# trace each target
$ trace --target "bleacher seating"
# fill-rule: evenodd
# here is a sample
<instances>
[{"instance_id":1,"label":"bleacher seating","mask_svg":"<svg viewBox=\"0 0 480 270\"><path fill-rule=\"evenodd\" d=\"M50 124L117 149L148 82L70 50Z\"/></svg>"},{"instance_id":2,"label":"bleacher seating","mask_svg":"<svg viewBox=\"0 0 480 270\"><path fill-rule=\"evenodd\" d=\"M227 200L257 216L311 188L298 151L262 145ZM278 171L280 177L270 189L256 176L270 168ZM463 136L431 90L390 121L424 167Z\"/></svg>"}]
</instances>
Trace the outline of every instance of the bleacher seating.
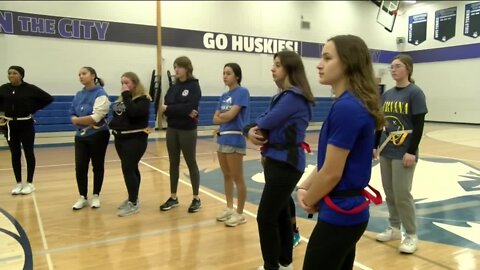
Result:
<instances>
[{"instance_id":1,"label":"bleacher seating","mask_svg":"<svg viewBox=\"0 0 480 270\"><path fill-rule=\"evenodd\" d=\"M69 110L74 96L58 95L60 96L54 96L54 101L49 105L43 109L38 111L34 116L36 123L36 132L49 132L74 131L75 127L70 122ZM212 120L219 98L219 96L203 96L201 99L199 109L199 126L208 126L213 125ZM266 111L270 103L271 97L257 96L259 97L251 97L250 104L250 121L254 121L257 116ZM331 106L332 102L332 98L316 98L316 104L313 109L313 115L312 122L322 122L326 117ZM154 105L152 102L151 106L149 124L150 127L155 127L155 118ZM110 96L110 100L113 101L117 99L117 96Z\"/></svg>"}]
</instances>

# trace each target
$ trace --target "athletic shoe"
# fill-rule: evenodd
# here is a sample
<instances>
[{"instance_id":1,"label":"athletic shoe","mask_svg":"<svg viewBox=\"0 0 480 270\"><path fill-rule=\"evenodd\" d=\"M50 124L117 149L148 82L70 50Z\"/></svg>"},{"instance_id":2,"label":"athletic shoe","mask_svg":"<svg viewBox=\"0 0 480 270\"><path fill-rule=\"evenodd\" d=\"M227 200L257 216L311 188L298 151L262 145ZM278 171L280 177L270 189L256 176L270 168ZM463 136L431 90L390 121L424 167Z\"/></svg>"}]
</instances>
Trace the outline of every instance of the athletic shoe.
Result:
<instances>
[{"instance_id":1,"label":"athletic shoe","mask_svg":"<svg viewBox=\"0 0 480 270\"><path fill-rule=\"evenodd\" d=\"M13 189L12 188L11 194L13 195L17 195L21 194L22 189L23 187L22 183L17 183Z\"/></svg>"},{"instance_id":2,"label":"athletic shoe","mask_svg":"<svg viewBox=\"0 0 480 270\"><path fill-rule=\"evenodd\" d=\"M190 213L194 213L199 211L201 207L201 203L200 199L196 199L194 198L191 203L188 209L189 214Z\"/></svg>"},{"instance_id":3,"label":"athletic shoe","mask_svg":"<svg viewBox=\"0 0 480 270\"><path fill-rule=\"evenodd\" d=\"M279 270L293 270L293 263L288 264L290 265L284 266L280 264L279 265Z\"/></svg>"},{"instance_id":4,"label":"athletic shoe","mask_svg":"<svg viewBox=\"0 0 480 270\"><path fill-rule=\"evenodd\" d=\"M79 210L87 206L88 205L88 201L87 200L84 196L80 196L80 197L74 205L72 206L73 210Z\"/></svg>"},{"instance_id":5,"label":"athletic shoe","mask_svg":"<svg viewBox=\"0 0 480 270\"><path fill-rule=\"evenodd\" d=\"M128 199L124 201L118 206L118 208L116 209L120 210L126 207L129 201ZM135 205L139 206L140 203L138 198L137 197L137 201Z\"/></svg>"},{"instance_id":6,"label":"athletic shoe","mask_svg":"<svg viewBox=\"0 0 480 270\"><path fill-rule=\"evenodd\" d=\"M36 190L35 186L31 183L27 183L22 189L20 192L22 195L27 195L31 193Z\"/></svg>"},{"instance_id":7,"label":"athletic shoe","mask_svg":"<svg viewBox=\"0 0 480 270\"><path fill-rule=\"evenodd\" d=\"M165 203L160 206L160 210L163 211L167 211L173 208L178 206L179 204L178 198L176 198L174 199L170 197Z\"/></svg>"},{"instance_id":8,"label":"athletic shoe","mask_svg":"<svg viewBox=\"0 0 480 270\"><path fill-rule=\"evenodd\" d=\"M123 217L127 216L132 215L139 212L139 207L138 205L134 205L132 202L128 201L126 205L120 210L117 213L118 216Z\"/></svg>"},{"instance_id":9,"label":"athletic shoe","mask_svg":"<svg viewBox=\"0 0 480 270\"><path fill-rule=\"evenodd\" d=\"M229 227L234 227L243 224L247 222L247 220L243 214L239 214L235 212L229 219L225 221L225 225Z\"/></svg>"},{"instance_id":10,"label":"athletic shoe","mask_svg":"<svg viewBox=\"0 0 480 270\"><path fill-rule=\"evenodd\" d=\"M222 211L216 218L217 221L223 221L221 222L228 220L234 213L235 212L234 209L230 208L226 207L228 208L223 209Z\"/></svg>"},{"instance_id":11,"label":"athletic shoe","mask_svg":"<svg viewBox=\"0 0 480 270\"><path fill-rule=\"evenodd\" d=\"M95 194L94 193L93 198L91 202L91 208L100 208L101 204L100 202L99 195Z\"/></svg>"},{"instance_id":12,"label":"athletic shoe","mask_svg":"<svg viewBox=\"0 0 480 270\"><path fill-rule=\"evenodd\" d=\"M405 237L400 246L399 249L400 252L405 253L411 254L415 252L417 249L418 239L416 235L412 235L406 234Z\"/></svg>"},{"instance_id":13,"label":"athletic shoe","mask_svg":"<svg viewBox=\"0 0 480 270\"><path fill-rule=\"evenodd\" d=\"M293 235L293 247L295 248L297 246L301 243L301 237L299 232L294 232Z\"/></svg>"},{"instance_id":14,"label":"athletic shoe","mask_svg":"<svg viewBox=\"0 0 480 270\"><path fill-rule=\"evenodd\" d=\"M394 240L399 240L402 238L402 234L400 230L400 229L389 226L390 227L387 227L385 231L381 233L377 234L376 239L377 241L384 242Z\"/></svg>"},{"instance_id":15,"label":"athletic shoe","mask_svg":"<svg viewBox=\"0 0 480 270\"><path fill-rule=\"evenodd\" d=\"M293 270L293 263L290 264L286 266L282 266L280 263L279 266L279 270ZM259 270L265 270L264 266L262 266L264 265L260 266L256 269Z\"/></svg>"}]
</instances>

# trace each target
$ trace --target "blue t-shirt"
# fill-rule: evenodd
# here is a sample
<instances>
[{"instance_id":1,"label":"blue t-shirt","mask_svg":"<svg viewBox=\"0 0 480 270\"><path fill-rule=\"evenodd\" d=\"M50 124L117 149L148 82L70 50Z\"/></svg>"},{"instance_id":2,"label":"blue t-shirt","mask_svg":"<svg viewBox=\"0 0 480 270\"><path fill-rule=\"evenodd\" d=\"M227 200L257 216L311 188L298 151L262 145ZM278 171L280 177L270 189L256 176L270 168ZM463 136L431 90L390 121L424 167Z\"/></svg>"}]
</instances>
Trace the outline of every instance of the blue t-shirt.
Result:
<instances>
[{"instance_id":1,"label":"blue t-shirt","mask_svg":"<svg viewBox=\"0 0 480 270\"><path fill-rule=\"evenodd\" d=\"M221 113L229 111L235 105L242 107L240 111L231 121L220 125L219 131L241 131L244 126L248 123L249 115L249 104L250 96L247 88L239 86L225 93L220 97L216 110L221 112ZM217 137L217 143L223 145L227 145L242 148L246 148L246 143L245 139L242 134L226 134Z\"/></svg>"},{"instance_id":2,"label":"blue t-shirt","mask_svg":"<svg viewBox=\"0 0 480 270\"><path fill-rule=\"evenodd\" d=\"M327 145L330 144L350 151L348 155L340 181L332 191L362 190L368 185L371 176L372 152L374 141L375 122L373 117L362 103L348 91L345 91L334 103L325 122L323 123L319 138L318 151L317 168L321 168L325 160ZM319 204L319 211L318 220L337 225L344 226L354 225L367 222L369 218L369 207L356 214L342 214L328 207L322 198ZM355 196L353 197L331 197L332 201L339 207L345 210L349 210L365 202L364 196Z\"/></svg>"}]
</instances>

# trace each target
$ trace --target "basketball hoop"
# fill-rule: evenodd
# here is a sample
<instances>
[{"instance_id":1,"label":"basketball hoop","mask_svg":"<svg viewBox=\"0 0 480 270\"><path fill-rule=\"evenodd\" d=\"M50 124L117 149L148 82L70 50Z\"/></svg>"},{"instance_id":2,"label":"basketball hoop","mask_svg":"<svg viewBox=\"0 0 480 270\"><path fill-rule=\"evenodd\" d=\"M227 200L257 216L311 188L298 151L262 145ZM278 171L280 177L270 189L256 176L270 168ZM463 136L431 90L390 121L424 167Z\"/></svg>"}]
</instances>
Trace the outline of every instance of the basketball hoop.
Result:
<instances>
[{"instance_id":1,"label":"basketball hoop","mask_svg":"<svg viewBox=\"0 0 480 270\"><path fill-rule=\"evenodd\" d=\"M396 18L399 13L400 0L395 0L393 1L381 1L377 15L376 19L378 23L384 27L387 31L392 32L395 22Z\"/></svg>"}]
</instances>

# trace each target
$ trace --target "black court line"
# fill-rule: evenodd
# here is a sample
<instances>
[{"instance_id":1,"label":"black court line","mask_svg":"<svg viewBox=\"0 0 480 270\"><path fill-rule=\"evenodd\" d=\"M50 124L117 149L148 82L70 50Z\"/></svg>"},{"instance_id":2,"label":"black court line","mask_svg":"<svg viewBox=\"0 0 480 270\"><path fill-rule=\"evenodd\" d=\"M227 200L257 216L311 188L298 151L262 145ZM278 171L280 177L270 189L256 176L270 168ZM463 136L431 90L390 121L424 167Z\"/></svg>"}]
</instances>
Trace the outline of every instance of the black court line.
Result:
<instances>
[{"instance_id":1,"label":"black court line","mask_svg":"<svg viewBox=\"0 0 480 270\"><path fill-rule=\"evenodd\" d=\"M29 270L33 269L33 259L31 246L28 238L26 233L23 229L23 228L17 220L5 210L1 208L0 207L0 212L9 219L9 220L15 227L19 234L19 235L13 232L0 228L0 231L10 236L16 240L22 247L24 252L25 258L23 270Z\"/></svg>"}]
</instances>

